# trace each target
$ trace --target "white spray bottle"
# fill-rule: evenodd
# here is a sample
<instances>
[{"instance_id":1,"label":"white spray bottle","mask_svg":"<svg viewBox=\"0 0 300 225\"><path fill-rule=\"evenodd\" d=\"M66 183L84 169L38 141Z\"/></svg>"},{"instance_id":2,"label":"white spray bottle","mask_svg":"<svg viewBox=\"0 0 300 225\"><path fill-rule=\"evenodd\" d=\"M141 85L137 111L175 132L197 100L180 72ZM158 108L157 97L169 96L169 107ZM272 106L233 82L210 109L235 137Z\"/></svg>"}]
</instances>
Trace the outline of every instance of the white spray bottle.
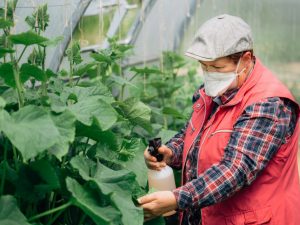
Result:
<instances>
[{"instance_id":1,"label":"white spray bottle","mask_svg":"<svg viewBox=\"0 0 300 225\"><path fill-rule=\"evenodd\" d=\"M148 169L148 180L149 188L153 188L154 190L161 191L170 191L176 188L174 176L172 168L168 166L163 167L160 171ZM161 145L161 138L154 138L156 139L149 140L149 144L148 149L149 154L155 157L156 157L157 161L160 162L163 160L163 155L159 153L158 154L158 149ZM165 214L164 215L164 216L168 216L172 215L177 212L173 211L172 211Z\"/></svg>"}]
</instances>

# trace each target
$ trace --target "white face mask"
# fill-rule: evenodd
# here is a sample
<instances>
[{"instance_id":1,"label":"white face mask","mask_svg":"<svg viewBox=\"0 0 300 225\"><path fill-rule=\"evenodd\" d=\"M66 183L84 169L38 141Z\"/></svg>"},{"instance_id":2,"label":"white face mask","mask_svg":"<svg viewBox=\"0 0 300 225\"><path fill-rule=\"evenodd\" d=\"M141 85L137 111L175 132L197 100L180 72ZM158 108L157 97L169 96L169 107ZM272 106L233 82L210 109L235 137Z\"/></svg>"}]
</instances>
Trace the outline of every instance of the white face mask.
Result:
<instances>
[{"instance_id":1,"label":"white face mask","mask_svg":"<svg viewBox=\"0 0 300 225\"><path fill-rule=\"evenodd\" d=\"M213 97L215 97L225 92L232 83L240 73L241 73L247 68L245 68L241 71L238 74L237 71L240 63L240 59L239 61L236 70L232 72L220 73L222 72L213 72L203 71L204 75L204 86L206 95Z\"/></svg>"}]
</instances>

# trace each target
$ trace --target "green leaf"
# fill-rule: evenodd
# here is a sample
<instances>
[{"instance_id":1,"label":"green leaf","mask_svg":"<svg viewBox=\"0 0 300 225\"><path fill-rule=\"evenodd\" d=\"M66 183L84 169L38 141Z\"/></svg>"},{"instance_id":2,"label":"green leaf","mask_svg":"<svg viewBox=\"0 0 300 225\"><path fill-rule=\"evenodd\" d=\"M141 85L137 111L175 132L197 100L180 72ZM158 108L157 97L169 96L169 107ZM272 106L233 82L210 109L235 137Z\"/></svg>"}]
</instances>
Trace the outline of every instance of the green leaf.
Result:
<instances>
[{"instance_id":1,"label":"green leaf","mask_svg":"<svg viewBox=\"0 0 300 225\"><path fill-rule=\"evenodd\" d=\"M0 46L0 58L4 56L5 54L10 53L16 52L12 49L6 48L4 48Z\"/></svg>"},{"instance_id":2,"label":"green leaf","mask_svg":"<svg viewBox=\"0 0 300 225\"><path fill-rule=\"evenodd\" d=\"M41 179L49 185L53 189L59 189L60 187L60 182L59 177L54 166L50 163L49 159L45 159L45 158L30 163L29 167L37 173Z\"/></svg>"},{"instance_id":3,"label":"green leaf","mask_svg":"<svg viewBox=\"0 0 300 225\"><path fill-rule=\"evenodd\" d=\"M5 196L1 196L0 201L0 224L7 225L30 225L27 221L26 217L22 214L17 205L17 203L16 199L12 196L7 195Z\"/></svg>"},{"instance_id":4,"label":"green leaf","mask_svg":"<svg viewBox=\"0 0 300 225\"><path fill-rule=\"evenodd\" d=\"M13 67L11 63L4 63L0 65L0 78L1 76L4 80L5 84L6 84L11 87L15 88L16 87L16 83L15 83Z\"/></svg>"},{"instance_id":5,"label":"green leaf","mask_svg":"<svg viewBox=\"0 0 300 225\"><path fill-rule=\"evenodd\" d=\"M75 104L68 107L70 111L71 111L78 121L88 126L92 125L94 120L95 120L100 129L104 131L105 130L109 129L117 120L117 114L116 112L111 105L107 103L101 99L97 96L92 96L88 98L85 98L85 100L79 101Z\"/></svg>"},{"instance_id":6,"label":"green leaf","mask_svg":"<svg viewBox=\"0 0 300 225\"><path fill-rule=\"evenodd\" d=\"M95 86L95 83L91 86L84 87L76 86L72 88L65 88L62 94L62 100L65 101L67 100L70 95L70 94L74 94L77 98L77 101L84 101L89 98L92 97L98 97L108 103L112 103L114 100L114 99L110 91L103 83L99 82L97 82Z\"/></svg>"},{"instance_id":7,"label":"green leaf","mask_svg":"<svg viewBox=\"0 0 300 225\"><path fill-rule=\"evenodd\" d=\"M16 182L14 183L16 190L15 196L20 196L27 204L32 203L36 204L40 201L45 198L48 193L49 195L52 190L53 192L53 187L46 182L34 169L29 166L30 162L29 161L29 165L24 163L19 165L18 168L18 176Z\"/></svg>"},{"instance_id":8,"label":"green leaf","mask_svg":"<svg viewBox=\"0 0 300 225\"><path fill-rule=\"evenodd\" d=\"M146 147L143 142L139 139L133 139L133 137L129 145L130 146L126 146L126 151L130 150L128 151L134 152L135 156L135 157L130 159L123 164L122 165L127 169L135 173L137 182L138 182L141 187L146 187L147 181L147 176L144 175L147 174L147 170L148 170L144 161L144 151Z\"/></svg>"},{"instance_id":9,"label":"green leaf","mask_svg":"<svg viewBox=\"0 0 300 225\"><path fill-rule=\"evenodd\" d=\"M158 217L144 223L144 225L164 225L166 224L164 219L161 215L160 217Z\"/></svg>"},{"instance_id":10,"label":"green leaf","mask_svg":"<svg viewBox=\"0 0 300 225\"><path fill-rule=\"evenodd\" d=\"M31 28L31 29L35 29L37 28L41 31L45 31L48 25L49 21L49 15L47 12L47 4L45 4L38 6L38 7L32 15L33 16L27 16L25 20L27 23Z\"/></svg>"},{"instance_id":11,"label":"green leaf","mask_svg":"<svg viewBox=\"0 0 300 225\"><path fill-rule=\"evenodd\" d=\"M66 50L67 58L68 56L68 61L72 63L73 64L79 64L83 61L82 60L80 53L80 46L78 42L76 41L77 42L73 42L70 47Z\"/></svg>"},{"instance_id":12,"label":"green leaf","mask_svg":"<svg viewBox=\"0 0 300 225\"><path fill-rule=\"evenodd\" d=\"M51 109L53 112L60 113L66 110L67 106L66 107L66 103L65 103L59 98L61 97L57 95L52 93L49 93L48 95L51 107Z\"/></svg>"},{"instance_id":13,"label":"green leaf","mask_svg":"<svg viewBox=\"0 0 300 225\"><path fill-rule=\"evenodd\" d=\"M14 35L10 35L9 38L14 44L21 44L27 46L29 46L35 44L40 44L46 41L48 41L48 39L44 37L39 35L36 33L32 31L28 31L18 34Z\"/></svg>"},{"instance_id":14,"label":"green leaf","mask_svg":"<svg viewBox=\"0 0 300 225\"><path fill-rule=\"evenodd\" d=\"M57 77L57 74L52 71L51 69L47 69L46 72L45 72L48 79L52 77Z\"/></svg>"},{"instance_id":15,"label":"green leaf","mask_svg":"<svg viewBox=\"0 0 300 225\"><path fill-rule=\"evenodd\" d=\"M95 66L97 65L93 62L92 63L88 63L81 65L74 70L74 75L79 76L85 75L88 71L90 69Z\"/></svg>"},{"instance_id":16,"label":"green leaf","mask_svg":"<svg viewBox=\"0 0 300 225\"><path fill-rule=\"evenodd\" d=\"M174 108L170 107L164 107L162 111L163 114L173 116L171 117L182 119L187 119L186 116L185 116Z\"/></svg>"},{"instance_id":17,"label":"green leaf","mask_svg":"<svg viewBox=\"0 0 300 225\"><path fill-rule=\"evenodd\" d=\"M27 160L31 158L36 156L48 148L59 142L60 138L60 134L58 130L54 124L48 112L41 108L33 105L29 105L22 108L17 112L12 114L11 117L5 110L4 112L2 121L0 118L0 128L10 140L14 146L16 146L21 153L24 159Z\"/></svg>"},{"instance_id":18,"label":"green leaf","mask_svg":"<svg viewBox=\"0 0 300 225\"><path fill-rule=\"evenodd\" d=\"M46 81L47 79L47 78L43 70L38 67L37 66L26 63L23 63L20 69L20 74L21 80L23 83L27 81L30 77L34 77L36 80L41 81Z\"/></svg>"},{"instance_id":19,"label":"green leaf","mask_svg":"<svg viewBox=\"0 0 300 225\"><path fill-rule=\"evenodd\" d=\"M119 148L117 137L117 135L111 131L110 130L102 131L97 124L93 123L91 126L87 126L81 123L77 123L76 126L76 136L81 136L90 138L96 141L104 147L106 147L110 150L117 151Z\"/></svg>"},{"instance_id":20,"label":"green leaf","mask_svg":"<svg viewBox=\"0 0 300 225\"><path fill-rule=\"evenodd\" d=\"M179 132L178 131L170 130L162 129L157 136L160 137L161 137L162 141L162 143L166 143L168 141L175 135Z\"/></svg>"},{"instance_id":21,"label":"green leaf","mask_svg":"<svg viewBox=\"0 0 300 225\"><path fill-rule=\"evenodd\" d=\"M129 70L132 71L138 74L143 74L141 75L145 74L147 75L154 74L162 74L162 72L157 68L156 67L150 68L146 67L142 68L139 68L133 67Z\"/></svg>"},{"instance_id":22,"label":"green leaf","mask_svg":"<svg viewBox=\"0 0 300 225\"><path fill-rule=\"evenodd\" d=\"M108 165L114 164L120 168L124 168L135 173L136 179L140 186L146 187L147 181L147 176L144 175L147 174L147 169L146 165L144 161L144 151L146 147L141 139L135 138L128 139L124 139L120 147L115 143L121 142L115 136L108 134L109 130L107 133L102 132L103 137L100 141L89 150L89 155L93 153L93 157L101 159L108 163Z\"/></svg>"},{"instance_id":23,"label":"green leaf","mask_svg":"<svg viewBox=\"0 0 300 225\"><path fill-rule=\"evenodd\" d=\"M119 76L111 75L110 78L110 80L120 85L126 85L124 84L128 85L133 86L131 87L137 88L136 86L129 81L124 78Z\"/></svg>"},{"instance_id":24,"label":"green leaf","mask_svg":"<svg viewBox=\"0 0 300 225\"><path fill-rule=\"evenodd\" d=\"M120 211L122 215L122 224L127 225L138 225L142 224L143 220L143 213L142 208L135 206L132 200L132 195L139 187L135 179L135 175L131 172L126 170L121 170L115 171L108 168L99 163L95 163L90 160L80 156L77 156L71 160L71 164L73 168L78 170L80 175L84 180L89 181L95 183L103 195L110 199L112 205Z\"/></svg>"},{"instance_id":25,"label":"green leaf","mask_svg":"<svg viewBox=\"0 0 300 225\"><path fill-rule=\"evenodd\" d=\"M51 114L51 118L56 126L60 134L59 139L59 141L53 146L48 150L59 159L61 159L68 152L69 146L74 140L75 136L75 122L76 120L72 113L67 110L62 113L58 115Z\"/></svg>"},{"instance_id":26,"label":"green leaf","mask_svg":"<svg viewBox=\"0 0 300 225\"><path fill-rule=\"evenodd\" d=\"M98 225L113 225L118 224L121 219L120 213L113 207L109 205L103 206L96 200L99 198L96 191L86 185L84 186L80 185L77 181L73 179L68 177L66 180L67 188L72 194L73 198L72 202L76 206L83 210L85 214L86 214Z\"/></svg>"},{"instance_id":27,"label":"green leaf","mask_svg":"<svg viewBox=\"0 0 300 225\"><path fill-rule=\"evenodd\" d=\"M3 29L8 27L12 27L14 25L12 21L10 20L5 20L4 18L0 18L0 29Z\"/></svg>"},{"instance_id":28,"label":"green leaf","mask_svg":"<svg viewBox=\"0 0 300 225\"><path fill-rule=\"evenodd\" d=\"M64 38L63 36L57 36L56 38L49 40L46 41L41 43L41 45L45 47L54 46L58 45L58 43L62 41Z\"/></svg>"},{"instance_id":29,"label":"green leaf","mask_svg":"<svg viewBox=\"0 0 300 225\"><path fill-rule=\"evenodd\" d=\"M122 102L116 102L117 107L119 107L124 117L128 119L133 125L138 125L142 127L148 131L149 132L153 131L152 130L151 124L150 124L151 110L148 106L134 98L129 98Z\"/></svg>"},{"instance_id":30,"label":"green leaf","mask_svg":"<svg viewBox=\"0 0 300 225\"><path fill-rule=\"evenodd\" d=\"M1 96L0 98L0 110L3 110L4 106L5 108L6 102Z\"/></svg>"},{"instance_id":31,"label":"green leaf","mask_svg":"<svg viewBox=\"0 0 300 225\"><path fill-rule=\"evenodd\" d=\"M95 60L99 62L110 64L112 63L112 60L109 55L105 54L103 53L105 52L101 52L97 53L91 53L90 56Z\"/></svg>"}]
</instances>

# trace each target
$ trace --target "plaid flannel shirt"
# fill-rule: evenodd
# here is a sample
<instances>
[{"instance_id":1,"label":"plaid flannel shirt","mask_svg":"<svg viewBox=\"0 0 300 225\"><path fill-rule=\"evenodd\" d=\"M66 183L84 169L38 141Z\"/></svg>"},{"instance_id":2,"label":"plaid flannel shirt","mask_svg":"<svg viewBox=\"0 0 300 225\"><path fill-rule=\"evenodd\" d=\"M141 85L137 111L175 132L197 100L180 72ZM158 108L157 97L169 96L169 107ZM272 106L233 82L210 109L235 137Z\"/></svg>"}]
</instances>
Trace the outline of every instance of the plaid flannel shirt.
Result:
<instances>
[{"instance_id":1,"label":"plaid flannel shirt","mask_svg":"<svg viewBox=\"0 0 300 225\"><path fill-rule=\"evenodd\" d=\"M183 224L197 225L201 224L201 220L200 209L221 201L232 195L246 185L250 185L255 179L259 172L263 170L281 145L287 141L293 133L295 128L297 117L294 105L291 101L275 97L260 100L260 101L247 107L234 125L234 130L228 144L225 149L222 161L218 164L213 166L197 177L197 161L199 142L201 136L200 132L188 154L184 173L187 183L173 191L176 198L179 210L184 210ZM182 164L182 156L185 132L188 122L182 130L165 144L173 151L173 158L170 165L174 168L181 168ZM225 104L233 98L238 90L230 90L220 97L214 100L215 104L211 115L214 113L219 105ZM200 97L198 89L193 96L193 103ZM255 119L251 116L255 114ZM238 131L243 128L243 132ZM234 164L238 166L231 166Z\"/></svg>"}]
</instances>

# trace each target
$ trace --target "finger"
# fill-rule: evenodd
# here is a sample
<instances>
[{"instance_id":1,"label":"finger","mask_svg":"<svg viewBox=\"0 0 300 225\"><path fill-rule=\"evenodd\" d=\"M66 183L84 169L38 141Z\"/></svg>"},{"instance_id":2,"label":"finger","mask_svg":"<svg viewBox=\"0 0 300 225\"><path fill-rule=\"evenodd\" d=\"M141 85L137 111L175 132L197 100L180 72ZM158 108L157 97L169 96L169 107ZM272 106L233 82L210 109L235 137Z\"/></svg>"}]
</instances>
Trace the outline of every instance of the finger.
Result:
<instances>
[{"instance_id":1,"label":"finger","mask_svg":"<svg viewBox=\"0 0 300 225\"><path fill-rule=\"evenodd\" d=\"M164 155L170 156L168 155L172 154L172 152L167 146L163 145L162 146L158 148L158 152Z\"/></svg>"},{"instance_id":2,"label":"finger","mask_svg":"<svg viewBox=\"0 0 300 225\"><path fill-rule=\"evenodd\" d=\"M155 157L151 155L150 155L148 151L145 151L144 154L144 158L148 161L157 162L157 161L156 157Z\"/></svg>"},{"instance_id":3,"label":"finger","mask_svg":"<svg viewBox=\"0 0 300 225\"><path fill-rule=\"evenodd\" d=\"M166 166L166 163L164 162L158 162L160 163L156 162L146 162L148 168L153 170L157 170L159 171Z\"/></svg>"},{"instance_id":4,"label":"finger","mask_svg":"<svg viewBox=\"0 0 300 225\"><path fill-rule=\"evenodd\" d=\"M143 196L137 199L137 200L141 206L141 207L145 209L146 206L146 209L149 209L149 205L145 203L149 203L156 199L155 196L155 194L149 194L144 196Z\"/></svg>"},{"instance_id":5,"label":"finger","mask_svg":"<svg viewBox=\"0 0 300 225\"><path fill-rule=\"evenodd\" d=\"M146 222L153 219L157 217L157 216L150 214L152 215L144 216L144 221Z\"/></svg>"}]
</instances>

